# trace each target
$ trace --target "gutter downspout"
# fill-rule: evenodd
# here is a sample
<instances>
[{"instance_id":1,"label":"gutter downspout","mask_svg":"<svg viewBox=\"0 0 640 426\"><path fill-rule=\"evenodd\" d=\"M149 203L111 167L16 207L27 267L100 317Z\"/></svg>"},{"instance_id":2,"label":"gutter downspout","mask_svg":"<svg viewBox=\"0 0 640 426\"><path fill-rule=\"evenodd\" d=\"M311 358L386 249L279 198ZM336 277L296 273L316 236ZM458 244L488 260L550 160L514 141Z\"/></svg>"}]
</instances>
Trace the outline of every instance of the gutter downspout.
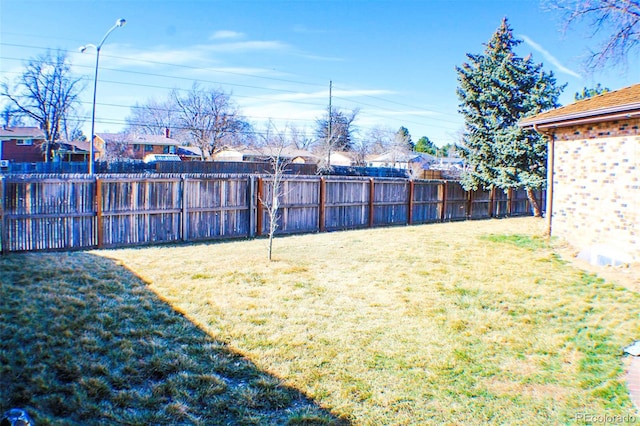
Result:
<instances>
[{"instance_id":1,"label":"gutter downspout","mask_svg":"<svg viewBox=\"0 0 640 426\"><path fill-rule=\"evenodd\" d=\"M549 138L548 144L547 165L547 183L546 206L547 229L546 234L550 237L552 233L553 200L554 180L554 168L555 146L555 133L548 133L546 134ZM534 126L534 130L539 131L536 124Z\"/></svg>"}]
</instances>

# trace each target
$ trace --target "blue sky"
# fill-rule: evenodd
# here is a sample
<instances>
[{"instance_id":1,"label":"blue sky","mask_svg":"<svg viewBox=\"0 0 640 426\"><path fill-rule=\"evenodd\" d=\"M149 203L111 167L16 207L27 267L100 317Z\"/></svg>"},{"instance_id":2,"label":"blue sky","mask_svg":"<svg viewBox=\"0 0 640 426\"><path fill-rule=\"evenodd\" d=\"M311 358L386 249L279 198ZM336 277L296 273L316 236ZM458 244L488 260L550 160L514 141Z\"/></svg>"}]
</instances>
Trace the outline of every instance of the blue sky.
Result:
<instances>
[{"instance_id":1,"label":"blue sky","mask_svg":"<svg viewBox=\"0 0 640 426\"><path fill-rule=\"evenodd\" d=\"M545 10L542 0L329 1L325 0L292 1L134 0L125 1L89 0L0 0L0 70L3 80L17 77L26 61L50 49L67 50L75 72L86 80L81 115L86 119L84 132L89 135L95 52L78 53L79 46L89 43L97 44L118 18L126 18L127 25L112 32L101 50L96 115L96 132L120 132L133 104L166 98L171 89L188 89L194 81L230 92L244 115L259 131L270 118L281 128L288 124L312 132L316 121L328 108L329 81L333 81L333 105L344 110L361 109L356 124L362 138L374 127L395 130L404 125L415 141L424 135L440 145L457 141L463 124L458 112L456 68L466 60L465 53L480 53L504 17L508 18L517 38L525 41L516 49L520 57L532 53L535 61L544 63L545 70L554 72L559 84L569 83L560 101L564 104L571 103L575 92L599 83L614 90L640 82L640 62L637 57L626 67L600 71L589 76L581 66L586 53L598 45L584 25L562 34L560 15Z\"/></svg>"}]
</instances>

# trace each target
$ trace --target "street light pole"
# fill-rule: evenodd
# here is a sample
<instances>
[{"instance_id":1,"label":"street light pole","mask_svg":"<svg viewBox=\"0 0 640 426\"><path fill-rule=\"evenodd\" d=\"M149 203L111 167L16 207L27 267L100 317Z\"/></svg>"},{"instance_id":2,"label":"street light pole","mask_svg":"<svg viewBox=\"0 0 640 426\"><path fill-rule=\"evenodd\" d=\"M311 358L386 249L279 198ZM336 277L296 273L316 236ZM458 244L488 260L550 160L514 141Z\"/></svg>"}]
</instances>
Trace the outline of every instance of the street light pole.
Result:
<instances>
[{"instance_id":1,"label":"street light pole","mask_svg":"<svg viewBox=\"0 0 640 426\"><path fill-rule=\"evenodd\" d=\"M84 53L88 47L93 47L96 51L96 58L93 93L92 112L91 126L90 149L88 169L89 176L94 174L95 151L94 145L95 135L95 122L96 100L98 75L100 51L102 46L107 38L116 28L124 26L126 23L126 19L118 19L114 25L106 33L98 45L90 44L85 45L80 48L80 52Z\"/></svg>"},{"instance_id":2,"label":"street light pole","mask_svg":"<svg viewBox=\"0 0 640 426\"><path fill-rule=\"evenodd\" d=\"M94 81L93 94L92 111L91 126L90 149L90 153L88 165L88 171L89 175L94 175L95 149L95 123L96 101L97 88L98 70L100 47L96 47L96 60Z\"/></svg>"}]
</instances>

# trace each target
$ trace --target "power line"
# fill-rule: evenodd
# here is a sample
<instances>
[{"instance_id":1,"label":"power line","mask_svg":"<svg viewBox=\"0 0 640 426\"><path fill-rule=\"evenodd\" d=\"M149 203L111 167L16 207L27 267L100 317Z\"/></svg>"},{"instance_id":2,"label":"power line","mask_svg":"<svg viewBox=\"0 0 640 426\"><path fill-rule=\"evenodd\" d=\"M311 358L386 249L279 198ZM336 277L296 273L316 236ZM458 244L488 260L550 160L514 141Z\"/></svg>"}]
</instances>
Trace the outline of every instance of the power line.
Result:
<instances>
[{"instance_id":1,"label":"power line","mask_svg":"<svg viewBox=\"0 0 640 426\"><path fill-rule=\"evenodd\" d=\"M271 81L325 88L324 85L313 83L230 71L177 64L127 57L108 55L102 56L115 59L200 71L205 71L266 80ZM110 68L100 68L106 70L131 75L148 76L185 81L196 81L206 83L286 94L297 94L301 92L294 90L208 80L198 80L185 77L139 71ZM271 99L267 97L263 97L233 94L234 97L245 99L253 99L268 102L283 102L291 104L307 105L324 109L325 105L317 102L309 102L287 99ZM138 83L108 80L101 80L101 84L115 84L136 87L156 89L185 91L189 89L173 88L151 84ZM345 102L360 106L364 106L379 110L398 114L407 113L399 110L348 98L337 97ZM360 93L357 97L363 97L386 103L402 106L418 110L422 110L426 108ZM455 130L450 127L409 120L403 118L397 120L405 123L451 130ZM0 45L33 49L47 49L37 46L0 42ZM388 120L392 117L367 110L367 115L371 117L380 117ZM424 121L431 121L446 122L459 125L459 122L433 117ZM114 104L98 104L100 105L121 108L134 108L138 106L129 106ZM126 124L126 121L112 119L111 124ZM312 121L307 119L287 119L283 118L278 120L303 121ZM2 59L19 61L21 58L7 57L0 57ZM454 115L436 111L437 114L448 116ZM92 68L88 66L74 65L83 68ZM64 52L70 52L63 49L58 49ZM255 116L252 118L265 118Z\"/></svg>"},{"instance_id":2,"label":"power line","mask_svg":"<svg viewBox=\"0 0 640 426\"><path fill-rule=\"evenodd\" d=\"M225 70L221 70L216 68L204 67L198 67L180 64L177 64L138 58L116 56L107 54L104 54L100 57L125 60L155 65L161 65L174 67L184 69L200 71L210 71L219 73L260 79L304 85L318 87L325 87L320 84L273 77L270 77ZM15 47L35 49L49 49L45 47L0 42L0 45ZM60 50L67 53L79 54L78 52L61 49Z\"/></svg>"},{"instance_id":3,"label":"power line","mask_svg":"<svg viewBox=\"0 0 640 426\"><path fill-rule=\"evenodd\" d=\"M293 90L258 86L245 84L224 82L202 79L196 79L185 77L139 71L127 70L111 68L102 66L99 70L104 71L121 72L119 73L138 75L160 77L175 80L182 80L220 85L239 87L262 90L275 92L296 94L300 92ZM0 56L0 59L20 61L23 59L12 57ZM93 70L94 66L82 65L73 65L76 67L81 68L85 68ZM268 78L261 76L254 76L247 74L240 74L245 76L249 76L257 78ZM124 59L126 58L111 56L103 54L102 57L110 57L120 59ZM192 68L195 69L207 71L211 69L203 68ZM218 70L212 70L216 72L225 72ZM7 72L10 73L18 74L18 72ZM175 65L163 63L167 65L175 66ZM156 86L159 88L164 88L166 87ZM155 87L153 86L144 86L147 87Z\"/></svg>"},{"instance_id":4,"label":"power line","mask_svg":"<svg viewBox=\"0 0 640 426\"><path fill-rule=\"evenodd\" d=\"M325 89L325 86L320 84L273 77L261 76L253 74L242 73L212 68L207 68L142 59L137 58L125 57L103 54L102 57L145 63L156 65L161 65L199 71L209 71L224 74L282 82L304 85L321 88ZM199 81L206 83L246 88L292 94L299 93L298 91L241 84L200 79L193 79L162 74L137 71L108 68L102 68L100 69L129 74L145 75L178 80ZM363 94L358 97L365 97L384 102L419 110L428 108L412 105L370 95ZM25 48L38 49L47 49L43 47L29 45L0 42L0 45ZM367 106L373 105L359 101L347 100L345 101ZM3 57L3 59L22 60L18 58ZM437 112L443 115L452 115L444 112ZM67 50L62 50L68 53L72 53L77 54L77 52L71 52ZM75 65L79 67L92 68L88 66ZM338 90L350 91L350 89L343 88ZM379 108L379 106L373 106Z\"/></svg>"},{"instance_id":5,"label":"power line","mask_svg":"<svg viewBox=\"0 0 640 426\"><path fill-rule=\"evenodd\" d=\"M147 84L126 82L110 80L101 80L101 83L106 84L106 83L120 85L139 87L146 87L156 89L186 91L191 89L183 89ZM170 112L178 112L181 110L151 107L144 105L129 105L102 103L96 103L100 106L105 106L130 109L143 108L154 110ZM309 102L290 100L285 102L292 104L308 105L321 108L324 108L324 104L313 102ZM365 103L352 101L349 99L336 97L345 101L372 107L383 111L396 112L397 111ZM234 94L233 96L237 98L250 99L255 99L263 101L273 101L273 100L252 96ZM368 115L370 116L388 119L391 117L368 110ZM402 122L407 124L428 125L423 122L419 122L402 118ZM429 126L449 130L454 130L453 128L440 125L429 124ZM306 119L286 118L277 118L281 120L298 121L310 121ZM428 120L435 120L449 122L455 124L459 123L434 117ZM251 116L251 118L258 119L268 119L274 117ZM89 102L80 101L81 104L89 104ZM126 122L121 123L126 125Z\"/></svg>"},{"instance_id":6,"label":"power line","mask_svg":"<svg viewBox=\"0 0 640 426\"><path fill-rule=\"evenodd\" d=\"M205 68L143 59L102 54L102 57L139 62L157 65L162 65L200 71L210 71L218 73L283 82L311 86L323 89L327 87L321 84L273 77L261 76L253 74L242 73L214 68ZM198 81L215 84L222 84L241 87L287 93L300 93L292 90L272 88L241 84L198 79ZM124 73L144 75L183 80L195 80L188 78L155 73L107 68L102 67L101 70L107 70ZM425 109L427 108L407 104L371 95L361 94L360 97L365 97L414 109ZM47 49L42 47L27 45L7 43L0 42L1 45L25 48L40 49ZM18 58L5 57L2 59L23 60ZM350 89L336 87L337 90L349 91ZM89 66L75 65L79 67L93 68ZM71 52L67 50L62 50L68 53L72 53L77 54L77 52ZM368 105L361 102L359 102L364 105Z\"/></svg>"}]
</instances>

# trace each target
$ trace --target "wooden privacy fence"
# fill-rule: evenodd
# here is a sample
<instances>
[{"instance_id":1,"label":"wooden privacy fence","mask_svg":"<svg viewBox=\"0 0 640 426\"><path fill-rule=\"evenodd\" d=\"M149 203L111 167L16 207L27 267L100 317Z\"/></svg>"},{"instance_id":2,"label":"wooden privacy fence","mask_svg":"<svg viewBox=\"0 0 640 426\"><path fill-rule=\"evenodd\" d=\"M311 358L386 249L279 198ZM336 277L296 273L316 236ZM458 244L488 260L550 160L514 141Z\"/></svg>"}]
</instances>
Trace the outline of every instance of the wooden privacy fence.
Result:
<instances>
[{"instance_id":1,"label":"wooden privacy fence","mask_svg":"<svg viewBox=\"0 0 640 426\"><path fill-rule=\"evenodd\" d=\"M0 179L0 245L2 253L24 251L121 247L133 245L261 236L269 232L269 216L263 200L269 200L274 187L269 175L232 175L99 175L94 177L75 175L51 177L35 176L6 176ZM465 191L457 181L338 177L307 177L287 175L283 179L280 195L278 234L321 232L381 226L415 224L531 214L525 190L495 191ZM544 193L537 193L538 200L542 206Z\"/></svg>"}]
</instances>

